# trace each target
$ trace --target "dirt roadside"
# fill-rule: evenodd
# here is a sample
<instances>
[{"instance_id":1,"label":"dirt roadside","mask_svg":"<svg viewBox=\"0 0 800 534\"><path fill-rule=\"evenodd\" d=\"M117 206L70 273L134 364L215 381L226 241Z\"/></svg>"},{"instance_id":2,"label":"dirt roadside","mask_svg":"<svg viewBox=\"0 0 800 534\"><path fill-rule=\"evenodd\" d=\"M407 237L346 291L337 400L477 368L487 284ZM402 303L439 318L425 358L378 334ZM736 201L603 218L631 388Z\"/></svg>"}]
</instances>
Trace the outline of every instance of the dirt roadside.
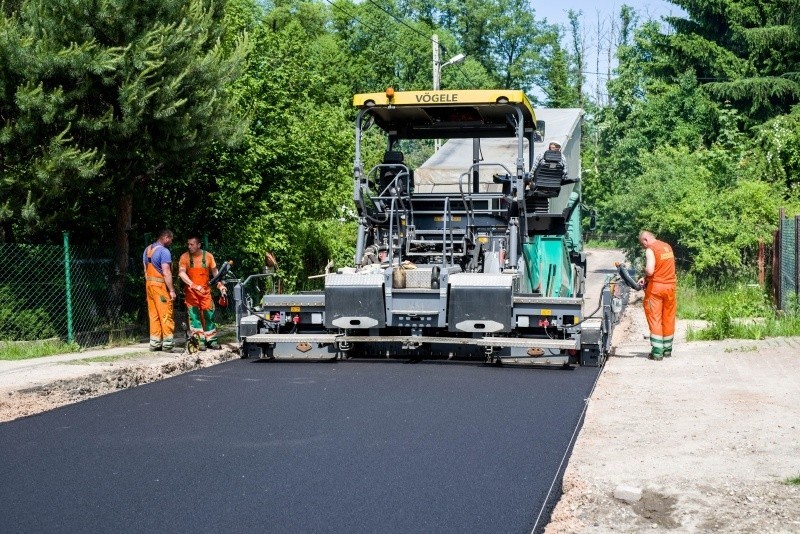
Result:
<instances>
[{"instance_id":1,"label":"dirt roadside","mask_svg":"<svg viewBox=\"0 0 800 534\"><path fill-rule=\"evenodd\" d=\"M800 476L800 338L778 338L756 341L685 342L686 321L678 323L673 357L660 362L648 360L649 343L642 335L647 329L639 295L628 309L614 336L614 355L607 361L588 406L585 421L564 475L562 498L554 511L546 533L617 532L800 532L800 486L786 484L787 479Z\"/></svg>"}]
</instances>

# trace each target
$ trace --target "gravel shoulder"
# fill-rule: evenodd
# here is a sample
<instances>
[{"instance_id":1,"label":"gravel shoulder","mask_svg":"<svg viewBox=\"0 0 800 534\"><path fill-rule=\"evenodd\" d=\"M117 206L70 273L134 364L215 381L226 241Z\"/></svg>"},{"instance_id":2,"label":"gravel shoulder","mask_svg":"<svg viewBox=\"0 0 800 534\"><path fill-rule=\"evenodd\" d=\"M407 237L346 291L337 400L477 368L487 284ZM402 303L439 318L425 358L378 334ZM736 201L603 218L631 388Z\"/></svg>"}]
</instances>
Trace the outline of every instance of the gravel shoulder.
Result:
<instances>
[{"instance_id":1,"label":"gravel shoulder","mask_svg":"<svg viewBox=\"0 0 800 534\"><path fill-rule=\"evenodd\" d=\"M661 362L647 360L649 345L643 335L647 330L639 294L627 309L623 322L614 332L614 355L608 359L588 406L585 421L564 475L563 494L546 529L547 533L672 531L689 532L800 532L800 486L785 483L800 474L800 338L778 338L756 341L685 342L687 322L679 321L674 356Z\"/></svg>"}]
</instances>

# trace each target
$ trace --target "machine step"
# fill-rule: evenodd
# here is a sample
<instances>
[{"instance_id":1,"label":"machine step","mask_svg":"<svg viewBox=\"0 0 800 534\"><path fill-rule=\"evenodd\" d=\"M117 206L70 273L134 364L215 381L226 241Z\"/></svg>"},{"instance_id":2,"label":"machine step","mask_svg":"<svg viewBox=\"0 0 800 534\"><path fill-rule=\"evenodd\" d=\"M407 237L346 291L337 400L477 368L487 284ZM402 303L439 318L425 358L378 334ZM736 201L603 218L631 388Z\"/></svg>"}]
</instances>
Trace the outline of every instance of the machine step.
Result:
<instances>
[{"instance_id":1,"label":"machine step","mask_svg":"<svg viewBox=\"0 0 800 534\"><path fill-rule=\"evenodd\" d=\"M438 344L471 345L489 347L507 347L557 349L561 350L580 349L578 339L566 339L560 340L545 338L527 338L495 337L471 338L455 337L411 336L353 336L321 333L319 334L256 334L245 337L245 341L253 344L268 343L319 343L323 344L338 343L391 343L414 344Z\"/></svg>"}]
</instances>

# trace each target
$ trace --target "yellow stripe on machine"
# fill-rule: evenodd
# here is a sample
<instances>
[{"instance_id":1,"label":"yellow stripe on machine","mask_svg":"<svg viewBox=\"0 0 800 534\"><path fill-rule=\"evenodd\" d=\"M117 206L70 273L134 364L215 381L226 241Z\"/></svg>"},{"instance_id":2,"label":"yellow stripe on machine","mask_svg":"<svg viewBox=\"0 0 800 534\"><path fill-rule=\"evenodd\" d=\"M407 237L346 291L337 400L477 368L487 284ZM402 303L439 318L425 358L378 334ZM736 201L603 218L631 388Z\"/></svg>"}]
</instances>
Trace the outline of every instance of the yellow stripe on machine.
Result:
<instances>
[{"instance_id":1,"label":"yellow stripe on machine","mask_svg":"<svg viewBox=\"0 0 800 534\"><path fill-rule=\"evenodd\" d=\"M518 127L522 126L527 136L531 135L536 127L536 115L524 91L499 89L487 90L456 90L395 92L390 88L382 93L365 93L355 95L353 99L354 106L371 115L377 126L397 139L482 138L516 137ZM509 119L509 114L520 114L521 125Z\"/></svg>"},{"instance_id":2,"label":"yellow stripe on machine","mask_svg":"<svg viewBox=\"0 0 800 534\"><path fill-rule=\"evenodd\" d=\"M375 107L394 107L427 105L432 106L441 105L445 106L462 105L489 105L501 103L517 103L522 104L534 115L533 109L528 98L522 90L504 90L496 89L494 90L453 90L431 91L406 91L356 94L353 98L353 105L358 108Z\"/></svg>"}]
</instances>

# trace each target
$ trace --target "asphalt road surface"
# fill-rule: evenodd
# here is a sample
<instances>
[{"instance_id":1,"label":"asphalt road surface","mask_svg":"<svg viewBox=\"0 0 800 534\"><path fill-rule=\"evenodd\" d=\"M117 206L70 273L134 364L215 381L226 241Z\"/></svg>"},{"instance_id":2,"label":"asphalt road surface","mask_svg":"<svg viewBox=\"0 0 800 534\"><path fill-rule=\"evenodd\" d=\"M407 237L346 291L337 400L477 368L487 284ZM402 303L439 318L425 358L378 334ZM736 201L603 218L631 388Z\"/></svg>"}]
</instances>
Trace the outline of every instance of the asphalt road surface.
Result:
<instances>
[{"instance_id":1,"label":"asphalt road surface","mask_svg":"<svg viewBox=\"0 0 800 534\"><path fill-rule=\"evenodd\" d=\"M234 361L0 425L0 532L530 532L543 505L598 373L598 368L554 369L447 362L411 364L393 361L317 363ZM552 508L559 494L560 478L546 508ZM539 526L546 524L547 510Z\"/></svg>"}]
</instances>

